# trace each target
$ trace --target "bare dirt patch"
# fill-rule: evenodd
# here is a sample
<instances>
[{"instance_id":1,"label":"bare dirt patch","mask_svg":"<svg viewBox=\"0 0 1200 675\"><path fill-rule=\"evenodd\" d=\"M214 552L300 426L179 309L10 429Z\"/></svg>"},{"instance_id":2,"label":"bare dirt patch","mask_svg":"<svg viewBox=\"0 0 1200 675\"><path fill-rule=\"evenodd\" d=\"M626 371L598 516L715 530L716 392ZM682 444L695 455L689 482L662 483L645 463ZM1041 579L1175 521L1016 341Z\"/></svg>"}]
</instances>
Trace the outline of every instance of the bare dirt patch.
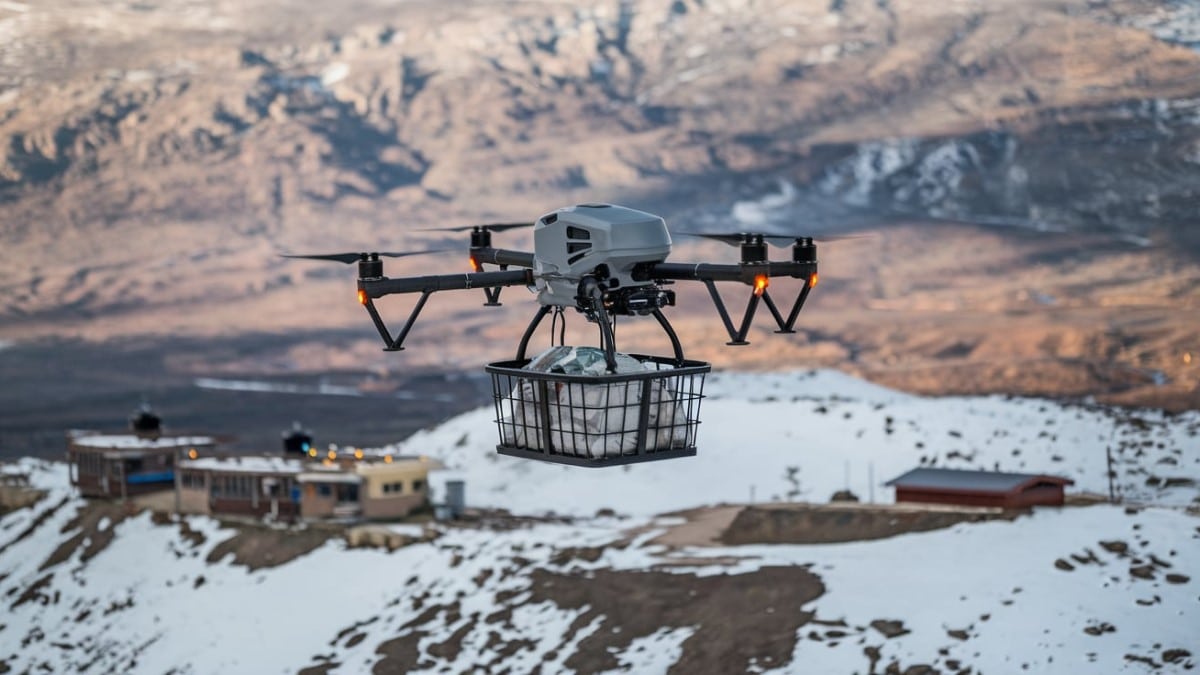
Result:
<instances>
[{"instance_id":1,"label":"bare dirt patch","mask_svg":"<svg viewBox=\"0 0 1200 675\"><path fill-rule=\"evenodd\" d=\"M61 563L70 558L83 545L82 560L87 561L105 549L114 538L114 527L127 518L138 513L141 509L130 503L109 502L97 500L92 500L80 508L76 516L63 528L63 532L76 531L74 535L60 544L42 564L39 569L43 570Z\"/></svg>"},{"instance_id":2,"label":"bare dirt patch","mask_svg":"<svg viewBox=\"0 0 1200 675\"><path fill-rule=\"evenodd\" d=\"M682 654L669 673L721 672L744 672L754 663L767 667L788 665L796 643L798 629L812 618L812 614L798 609L822 595L825 589L819 578L803 567L765 567L753 573L699 577L685 574L600 570L588 578L539 570L533 571L531 602L552 601L561 607L584 610L561 640L568 643L578 631L600 617L600 628L581 641L566 665L580 672L596 672L620 667L613 652L626 649L635 638L648 636L664 628L695 627L695 633L682 643Z\"/></svg>"},{"instance_id":3,"label":"bare dirt patch","mask_svg":"<svg viewBox=\"0 0 1200 675\"><path fill-rule=\"evenodd\" d=\"M236 564L245 565L251 570L278 566L311 552L341 534L341 529L312 526L301 529L277 529L261 525L223 521L225 525L233 527L237 533L214 547L207 557L208 562L217 562L232 553Z\"/></svg>"},{"instance_id":4,"label":"bare dirt patch","mask_svg":"<svg viewBox=\"0 0 1200 675\"><path fill-rule=\"evenodd\" d=\"M34 505L45 496L46 492L26 487L0 486L0 517L11 512Z\"/></svg>"},{"instance_id":5,"label":"bare dirt patch","mask_svg":"<svg viewBox=\"0 0 1200 675\"><path fill-rule=\"evenodd\" d=\"M956 509L885 505L830 504L826 505L791 504L749 506L742 509L719 537L719 543L731 545L774 543L831 543L879 539L910 532L921 532L945 528L959 523L1016 518L1017 512L970 508Z\"/></svg>"},{"instance_id":6,"label":"bare dirt patch","mask_svg":"<svg viewBox=\"0 0 1200 675\"><path fill-rule=\"evenodd\" d=\"M41 525L68 502L70 498L64 498L49 508L42 513L13 539L9 541L0 547L0 552L21 541L32 535Z\"/></svg>"},{"instance_id":7,"label":"bare dirt patch","mask_svg":"<svg viewBox=\"0 0 1200 675\"><path fill-rule=\"evenodd\" d=\"M685 523L671 528L654 539L651 543L673 547L719 545L724 534L745 506L722 506L711 508L693 509L666 515L682 517L687 519Z\"/></svg>"}]
</instances>

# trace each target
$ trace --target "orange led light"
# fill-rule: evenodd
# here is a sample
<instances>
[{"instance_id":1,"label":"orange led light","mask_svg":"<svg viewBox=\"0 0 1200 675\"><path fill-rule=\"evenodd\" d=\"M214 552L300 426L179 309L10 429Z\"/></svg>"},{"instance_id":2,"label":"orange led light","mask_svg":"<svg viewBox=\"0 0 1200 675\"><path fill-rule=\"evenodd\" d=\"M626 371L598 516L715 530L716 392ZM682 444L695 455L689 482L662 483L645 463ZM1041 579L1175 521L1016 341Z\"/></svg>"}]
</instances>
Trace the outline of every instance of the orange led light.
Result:
<instances>
[{"instance_id":1,"label":"orange led light","mask_svg":"<svg viewBox=\"0 0 1200 675\"><path fill-rule=\"evenodd\" d=\"M332 450L329 450L327 454L327 458L330 460L335 460L337 455L336 451Z\"/></svg>"},{"instance_id":2,"label":"orange led light","mask_svg":"<svg viewBox=\"0 0 1200 675\"><path fill-rule=\"evenodd\" d=\"M481 266L473 255L469 257L469 261L472 271L477 272L481 272Z\"/></svg>"},{"instance_id":3,"label":"orange led light","mask_svg":"<svg viewBox=\"0 0 1200 675\"><path fill-rule=\"evenodd\" d=\"M359 303L365 306L368 301L368 297L365 291L360 289L357 294Z\"/></svg>"},{"instance_id":4,"label":"orange led light","mask_svg":"<svg viewBox=\"0 0 1200 675\"><path fill-rule=\"evenodd\" d=\"M818 277L818 273L814 272L809 278L808 283L810 288L816 287L818 283L819 279Z\"/></svg>"},{"instance_id":5,"label":"orange led light","mask_svg":"<svg viewBox=\"0 0 1200 675\"><path fill-rule=\"evenodd\" d=\"M354 457L359 460L363 459L364 455L363 451L360 449L356 449L354 452Z\"/></svg>"},{"instance_id":6,"label":"orange led light","mask_svg":"<svg viewBox=\"0 0 1200 675\"><path fill-rule=\"evenodd\" d=\"M765 275L756 275L754 282L754 294L760 297L769 285L769 277Z\"/></svg>"},{"instance_id":7,"label":"orange led light","mask_svg":"<svg viewBox=\"0 0 1200 675\"><path fill-rule=\"evenodd\" d=\"M390 463L394 460L393 459L392 455L388 454L384 456L384 462L386 463Z\"/></svg>"},{"instance_id":8,"label":"orange led light","mask_svg":"<svg viewBox=\"0 0 1200 675\"><path fill-rule=\"evenodd\" d=\"M198 455L197 449L193 448L188 451L188 455L189 459L197 459Z\"/></svg>"}]
</instances>

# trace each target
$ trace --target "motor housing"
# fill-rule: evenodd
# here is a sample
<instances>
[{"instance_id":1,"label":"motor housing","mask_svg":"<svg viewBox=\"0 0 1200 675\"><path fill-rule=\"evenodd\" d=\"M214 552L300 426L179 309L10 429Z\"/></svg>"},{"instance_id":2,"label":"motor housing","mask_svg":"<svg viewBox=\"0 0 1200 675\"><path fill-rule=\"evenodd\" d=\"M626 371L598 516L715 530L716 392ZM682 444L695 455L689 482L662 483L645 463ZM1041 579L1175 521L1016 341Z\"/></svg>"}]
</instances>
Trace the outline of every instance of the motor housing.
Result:
<instances>
[{"instance_id":1,"label":"motor housing","mask_svg":"<svg viewBox=\"0 0 1200 675\"><path fill-rule=\"evenodd\" d=\"M664 220L660 216L621 206L606 204L583 204L555 210L536 220L534 232L534 268L539 302L544 305L577 306L578 285L585 275L595 276L607 293L617 291L624 294L637 287L655 287L653 280L635 280L632 273L636 265L663 262L671 251L671 238Z\"/></svg>"}]
</instances>

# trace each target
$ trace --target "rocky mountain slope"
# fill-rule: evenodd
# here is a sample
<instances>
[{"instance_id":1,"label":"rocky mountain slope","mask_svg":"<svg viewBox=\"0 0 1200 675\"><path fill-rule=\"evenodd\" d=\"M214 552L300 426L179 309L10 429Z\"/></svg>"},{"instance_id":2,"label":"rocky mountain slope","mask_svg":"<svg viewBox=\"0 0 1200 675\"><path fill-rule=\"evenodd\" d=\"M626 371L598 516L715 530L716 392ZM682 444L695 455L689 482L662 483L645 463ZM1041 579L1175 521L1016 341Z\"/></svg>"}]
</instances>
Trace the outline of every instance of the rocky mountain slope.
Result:
<instances>
[{"instance_id":1,"label":"rocky mountain slope","mask_svg":"<svg viewBox=\"0 0 1200 675\"><path fill-rule=\"evenodd\" d=\"M618 201L663 213L675 227L800 229L818 234L856 229L896 235L823 251L827 285L814 296L807 340L769 351L723 351L723 363L749 367L778 362L839 365L915 390L988 391L1105 395L1114 400L1182 408L1200 405L1195 353L1195 208L1200 177L1200 66L1188 3L1117 0L1107 3L848 1L799 2L648 0L637 2L347 2L332 8L309 2L109 3L50 0L0 4L0 338L19 341L59 335L95 340L134 335L236 335L361 327L364 340L347 348L370 355L370 331L341 271L274 259L281 252L446 245L415 227L498 218L529 218L571 201ZM456 362L480 341L507 345L528 313L479 314L475 297L439 297L413 339L446 346L432 356L404 354L405 363ZM1029 242L951 226L964 221L1086 235ZM392 274L463 268L458 257L393 264ZM711 309L688 302L679 321L708 326ZM729 255L723 249L681 246L680 257ZM316 341L298 367L324 367ZM514 234L505 243L528 246L527 235ZM951 229L922 229L932 219Z\"/></svg>"}]
</instances>

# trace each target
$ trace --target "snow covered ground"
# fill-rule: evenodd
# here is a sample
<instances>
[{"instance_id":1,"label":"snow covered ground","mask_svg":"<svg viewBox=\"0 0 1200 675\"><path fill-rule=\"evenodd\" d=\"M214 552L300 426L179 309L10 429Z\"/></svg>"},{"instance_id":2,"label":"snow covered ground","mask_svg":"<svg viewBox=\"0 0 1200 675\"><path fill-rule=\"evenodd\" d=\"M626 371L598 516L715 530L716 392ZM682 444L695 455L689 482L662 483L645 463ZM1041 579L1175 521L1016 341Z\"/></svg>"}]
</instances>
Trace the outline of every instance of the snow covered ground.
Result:
<instances>
[{"instance_id":1,"label":"snow covered ground","mask_svg":"<svg viewBox=\"0 0 1200 675\"><path fill-rule=\"evenodd\" d=\"M203 516L166 524L145 513L81 526L91 505L70 494L63 465L25 460L19 465L47 495L38 505L0 517L0 662L19 673L46 667L52 672L291 673L310 665L338 664L333 672L419 672L620 670L655 674L702 652L714 631L736 635L755 617L714 615L701 603L721 585L748 582L754 612L782 631L765 636L785 649L748 655L729 671L866 673L925 664L944 672L1180 672L1200 663L1200 519L1181 508L1197 498L1200 417L1061 405L1045 401L997 398L929 399L893 392L831 372L764 375L723 374L712 378L696 458L601 470L559 467L495 456L492 410L471 412L404 442L402 450L438 456L467 478L468 502L526 513L579 514L576 518L437 527L437 539L394 550L351 548L337 539L285 564L251 571L229 556L207 559L235 530ZM1076 490L1107 492L1104 447L1112 447L1124 496L1140 505L1039 509L1029 516L845 544L666 547L653 540L681 519L657 514L700 505L777 497L821 501L846 485L866 498L870 466L878 484L920 463L1061 473L1077 480ZM807 574L824 586L811 600L781 602L783 587L753 580L782 568L800 585ZM661 572L691 589L663 596ZM638 611L663 616L654 626L635 622ZM877 501L891 502L890 491L875 487ZM601 507L624 516L595 517Z\"/></svg>"},{"instance_id":2,"label":"snow covered ground","mask_svg":"<svg viewBox=\"0 0 1200 675\"><path fill-rule=\"evenodd\" d=\"M1158 411L1118 411L1098 406L1072 406L1044 400L999 397L926 398L888 390L834 371L809 371L774 375L719 373L709 378L702 407L697 457L621 468L585 470L500 456L492 452L498 437L491 408L466 413L432 430L416 434L397 446L401 454L432 454L458 470L452 475L466 480L469 503L526 513L549 512L590 516L603 507L642 517L697 506L752 501L827 501L835 491L848 487L864 501L893 502L892 490L881 484L919 465L1059 474L1075 480L1072 491L1107 495L1106 448L1111 448L1121 497L1128 501L1185 507L1197 497L1200 478L1200 415L1191 413L1170 417Z\"/></svg>"}]
</instances>

